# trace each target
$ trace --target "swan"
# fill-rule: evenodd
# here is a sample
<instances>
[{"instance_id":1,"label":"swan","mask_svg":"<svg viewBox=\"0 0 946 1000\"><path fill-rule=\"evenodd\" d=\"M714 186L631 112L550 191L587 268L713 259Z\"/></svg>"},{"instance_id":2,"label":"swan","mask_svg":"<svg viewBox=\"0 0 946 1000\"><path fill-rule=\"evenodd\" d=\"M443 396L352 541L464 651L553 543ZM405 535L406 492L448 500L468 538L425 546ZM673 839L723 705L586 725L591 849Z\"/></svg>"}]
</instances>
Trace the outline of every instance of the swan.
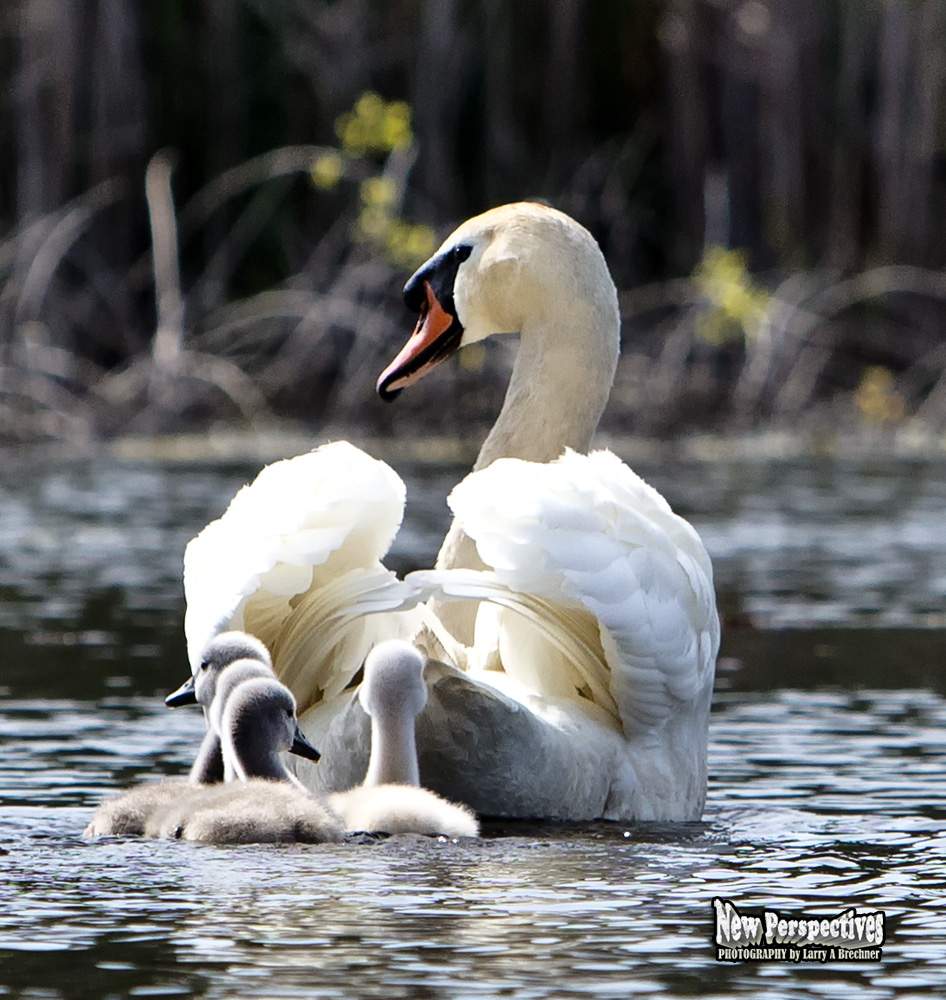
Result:
<instances>
[{"instance_id":1,"label":"swan","mask_svg":"<svg viewBox=\"0 0 946 1000\"><path fill-rule=\"evenodd\" d=\"M331 809L308 794L282 762L279 752L289 750L317 761L318 753L299 737L295 712L295 700L289 690L273 678L248 672L259 668L258 662L243 660L226 667L221 673L211 711L211 721L219 733L227 774L231 779L227 784L192 788L183 797L150 815L144 829L147 836L167 837L211 843L316 842L340 841L343 833L341 822Z\"/></svg>"},{"instance_id":2,"label":"swan","mask_svg":"<svg viewBox=\"0 0 946 1000\"><path fill-rule=\"evenodd\" d=\"M209 712L216 692L217 680L224 668L236 662L244 662L246 671L252 670L251 664L257 663L256 676L274 676L269 651L256 637L238 631L229 631L215 636L204 649L199 660L198 673L190 677L177 689L165 698L165 703L170 709L197 703L203 708L208 725L206 733L188 776L190 784L210 784L223 781L225 776L223 756L217 731L210 723Z\"/></svg>"},{"instance_id":3,"label":"swan","mask_svg":"<svg viewBox=\"0 0 946 1000\"><path fill-rule=\"evenodd\" d=\"M367 774L363 783L355 788L329 795L327 803L342 819L348 832L416 833L452 837L474 837L479 835L479 826L473 814L466 808L448 801L421 787L415 740L415 720L427 704L427 690L423 677L425 659L414 646L400 640L389 640L375 647L365 660L363 681L358 689L358 701L370 718L371 746Z\"/></svg>"},{"instance_id":4,"label":"swan","mask_svg":"<svg viewBox=\"0 0 946 1000\"><path fill-rule=\"evenodd\" d=\"M381 564L402 516L404 490L394 471L343 441L268 467L189 545L184 557L188 644L197 647L222 628L246 628L272 649L276 674L297 694L302 729L322 748L323 762L303 776L320 793L352 787L368 766L370 722L354 693L362 657L380 637L411 639L432 658L426 671L428 704L415 726L419 771L425 786L488 816L632 820L695 820L705 804L708 721L719 636L711 563L697 532L611 451L587 452L612 385L621 335L616 292L599 248L589 233L567 215L545 206L522 203L491 210L462 224L406 284L404 301L420 315L414 334L377 381L381 397L391 400L462 347L494 334L519 333L520 343L503 406L471 472L448 497L455 517L434 567L397 581Z\"/></svg>"},{"instance_id":5,"label":"swan","mask_svg":"<svg viewBox=\"0 0 946 1000\"><path fill-rule=\"evenodd\" d=\"M183 581L186 601L184 629L193 676L199 672L203 650L224 630L239 630L257 637L270 650L280 678L295 694L300 715L311 707L340 697L372 647L385 638L411 638L421 624L420 589L399 579L381 564L402 521L406 491L400 477L387 465L346 442L334 442L312 452L266 466L252 483L238 491L221 517L207 525L185 548Z\"/></svg>"}]
</instances>

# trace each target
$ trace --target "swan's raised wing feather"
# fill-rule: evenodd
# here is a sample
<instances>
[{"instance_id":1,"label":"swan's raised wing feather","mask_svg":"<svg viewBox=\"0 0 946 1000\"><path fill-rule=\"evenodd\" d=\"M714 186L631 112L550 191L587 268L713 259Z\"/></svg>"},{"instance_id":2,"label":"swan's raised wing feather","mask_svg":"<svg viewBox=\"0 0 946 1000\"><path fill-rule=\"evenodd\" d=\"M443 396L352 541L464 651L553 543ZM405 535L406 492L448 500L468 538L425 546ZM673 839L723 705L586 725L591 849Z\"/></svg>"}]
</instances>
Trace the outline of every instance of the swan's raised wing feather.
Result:
<instances>
[{"instance_id":1,"label":"swan's raised wing feather","mask_svg":"<svg viewBox=\"0 0 946 1000\"><path fill-rule=\"evenodd\" d=\"M423 596L417 587L399 580L392 571L379 567L375 569L357 568L320 587L314 587L292 603L291 612L282 620L273 651L274 665L277 675L294 693L300 714L319 701L340 694L351 680L374 645L385 639L395 638L410 639L421 625L421 613L416 607Z\"/></svg>"},{"instance_id":2,"label":"swan's raised wing feather","mask_svg":"<svg viewBox=\"0 0 946 1000\"><path fill-rule=\"evenodd\" d=\"M508 665L511 653L516 662L529 659L543 675L540 684L533 678L529 687L551 697L574 696L576 691L586 689L597 703L616 716L617 708L607 685L607 668L596 621L579 606L553 602L531 594L512 590L492 572L457 569L417 571L408 575L406 582L421 589L426 598L436 596L444 601L470 599L489 602L513 613L515 617L503 621L500 629L508 632L504 637L516 650L507 650L503 662ZM531 650L530 636L516 629L516 617L523 618L546 647L557 652L563 658L556 665L550 662L541 649ZM518 671L512 671L521 681L527 667L523 662ZM451 652L449 640L441 643ZM440 631L434 626L433 631L440 638Z\"/></svg>"},{"instance_id":3,"label":"swan's raised wing feather","mask_svg":"<svg viewBox=\"0 0 946 1000\"><path fill-rule=\"evenodd\" d=\"M290 666L299 684L310 684L319 692L343 686L362 661L352 664L333 647L340 645L356 656L371 629L359 620L362 614L406 608L417 602L412 591L380 565L401 523L405 497L405 485L390 467L345 442L334 442L312 452L265 467L253 483L238 492L221 518L208 525L187 547L184 558L185 630L192 670L212 635L224 628L244 628L260 638L272 650L277 673ZM301 702L311 701L302 691ZM308 633L299 632L303 621Z\"/></svg>"},{"instance_id":4,"label":"swan's raised wing feather","mask_svg":"<svg viewBox=\"0 0 946 1000\"><path fill-rule=\"evenodd\" d=\"M464 531L475 540L479 554L493 572L466 596L486 598L530 616L546 615L545 636L568 630L580 636L584 651L579 665L575 648L565 651L566 641L551 644L557 654L536 662L542 651L534 647L520 657L515 646L524 644L520 630L517 643L506 641L502 657L504 669L543 694L543 673L556 691L566 682L608 709L615 707L628 736L659 725L685 702L689 702L711 687L719 634L709 557L692 527L674 513L664 499L609 451L583 456L568 451L560 460L546 465L505 458L467 477L452 493L449 502ZM446 583L447 571L437 571L421 581L432 587L441 572L440 588L456 597L465 586L461 580ZM589 640L589 617L598 629L597 643Z\"/></svg>"}]
</instances>

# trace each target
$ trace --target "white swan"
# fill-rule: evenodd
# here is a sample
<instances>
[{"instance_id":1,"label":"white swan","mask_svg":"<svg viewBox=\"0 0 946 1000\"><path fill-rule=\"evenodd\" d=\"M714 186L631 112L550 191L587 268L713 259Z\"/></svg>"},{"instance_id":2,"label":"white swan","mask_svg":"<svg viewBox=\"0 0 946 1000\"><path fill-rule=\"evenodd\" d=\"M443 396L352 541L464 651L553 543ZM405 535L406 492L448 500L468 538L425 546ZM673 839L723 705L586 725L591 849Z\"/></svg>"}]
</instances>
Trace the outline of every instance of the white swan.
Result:
<instances>
[{"instance_id":1,"label":"white swan","mask_svg":"<svg viewBox=\"0 0 946 1000\"><path fill-rule=\"evenodd\" d=\"M295 692L300 712L341 695L374 644L386 638L409 638L419 626L418 589L401 581L381 563L402 521L405 496L405 485L391 468L343 441L264 468L253 483L237 493L221 518L208 525L187 546L184 558L185 632L192 673L199 672L202 652L222 629L238 629L258 636L271 652L281 680Z\"/></svg>"},{"instance_id":2,"label":"white swan","mask_svg":"<svg viewBox=\"0 0 946 1000\"><path fill-rule=\"evenodd\" d=\"M355 788L329 795L327 803L342 819L347 831L426 834L452 837L474 837L479 835L479 825L470 811L421 787L415 741L415 720L427 704L427 691L423 678L424 658L411 644L391 639L375 647L365 660L363 681L358 690L358 700L371 719L371 748L367 774L363 783Z\"/></svg>"},{"instance_id":3,"label":"white swan","mask_svg":"<svg viewBox=\"0 0 946 1000\"><path fill-rule=\"evenodd\" d=\"M388 468L341 442L266 469L188 548L185 564L189 643L201 644L220 627L247 628L273 650L275 670L299 698L302 726L324 752L319 768L305 774L320 791L351 787L367 767L369 721L347 688L374 636L408 635L422 613L427 628L416 639L423 648L456 664L427 666L429 705L417 722L417 747L423 784L488 816L686 820L699 818L705 800L707 727L719 633L709 558L694 529L610 452L585 455L610 390L619 346L618 300L603 258L592 237L568 216L540 205L519 204L493 210L462 225L406 285L405 300L422 314L412 338L379 380L379 393L390 399L462 346L495 333L520 332L521 341L505 402L472 472L450 495L455 517L434 570L411 575L399 586L380 565L400 518L403 488ZM409 610L419 593L436 598L432 608Z\"/></svg>"},{"instance_id":4,"label":"white swan","mask_svg":"<svg viewBox=\"0 0 946 1000\"><path fill-rule=\"evenodd\" d=\"M302 752L305 744L297 730L294 699L287 688L271 677L251 675L260 666L258 662L243 660L230 665L221 673L211 711L212 723L219 732L227 774L231 779L227 784L192 788L173 803L152 813L145 826L145 835L217 843L301 842L314 843L340 840L343 832L339 818L323 803L310 796L286 768L280 757L280 751ZM318 754L309 746L307 756L317 760Z\"/></svg>"}]
</instances>

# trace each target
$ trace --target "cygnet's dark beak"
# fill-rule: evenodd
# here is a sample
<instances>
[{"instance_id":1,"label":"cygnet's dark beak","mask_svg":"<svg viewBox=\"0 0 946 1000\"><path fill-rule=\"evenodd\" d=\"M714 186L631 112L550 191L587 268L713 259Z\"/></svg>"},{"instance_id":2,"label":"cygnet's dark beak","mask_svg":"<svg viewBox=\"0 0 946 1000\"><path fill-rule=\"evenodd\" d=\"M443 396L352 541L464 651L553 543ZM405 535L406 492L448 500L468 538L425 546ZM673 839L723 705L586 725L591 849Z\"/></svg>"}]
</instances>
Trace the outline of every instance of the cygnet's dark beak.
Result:
<instances>
[{"instance_id":1,"label":"cygnet's dark beak","mask_svg":"<svg viewBox=\"0 0 946 1000\"><path fill-rule=\"evenodd\" d=\"M168 695L165 699L165 703L168 708L175 708L184 706L197 704L194 677L192 676L175 691Z\"/></svg>"},{"instance_id":2,"label":"cygnet's dark beak","mask_svg":"<svg viewBox=\"0 0 946 1000\"><path fill-rule=\"evenodd\" d=\"M311 745L298 726L296 726L293 741L289 752L316 762L320 760L321 755L319 751Z\"/></svg>"}]
</instances>

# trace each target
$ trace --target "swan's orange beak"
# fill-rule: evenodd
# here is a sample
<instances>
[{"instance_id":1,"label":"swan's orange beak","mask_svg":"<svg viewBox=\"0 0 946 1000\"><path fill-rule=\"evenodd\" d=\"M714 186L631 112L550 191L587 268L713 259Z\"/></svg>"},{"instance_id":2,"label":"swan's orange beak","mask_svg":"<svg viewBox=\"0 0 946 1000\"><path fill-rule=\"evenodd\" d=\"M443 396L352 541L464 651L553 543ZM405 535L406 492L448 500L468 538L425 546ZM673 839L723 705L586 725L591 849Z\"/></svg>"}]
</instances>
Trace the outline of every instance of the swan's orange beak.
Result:
<instances>
[{"instance_id":1,"label":"swan's orange beak","mask_svg":"<svg viewBox=\"0 0 946 1000\"><path fill-rule=\"evenodd\" d=\"M430 282L424 279L423 283L426 294L413 334L394 360L384 371L377 382L377 391L384 401L393 400L401 390L415 383L459 348L463 330L457 318L443 307Z\"/></svg>"}]
</instances>

